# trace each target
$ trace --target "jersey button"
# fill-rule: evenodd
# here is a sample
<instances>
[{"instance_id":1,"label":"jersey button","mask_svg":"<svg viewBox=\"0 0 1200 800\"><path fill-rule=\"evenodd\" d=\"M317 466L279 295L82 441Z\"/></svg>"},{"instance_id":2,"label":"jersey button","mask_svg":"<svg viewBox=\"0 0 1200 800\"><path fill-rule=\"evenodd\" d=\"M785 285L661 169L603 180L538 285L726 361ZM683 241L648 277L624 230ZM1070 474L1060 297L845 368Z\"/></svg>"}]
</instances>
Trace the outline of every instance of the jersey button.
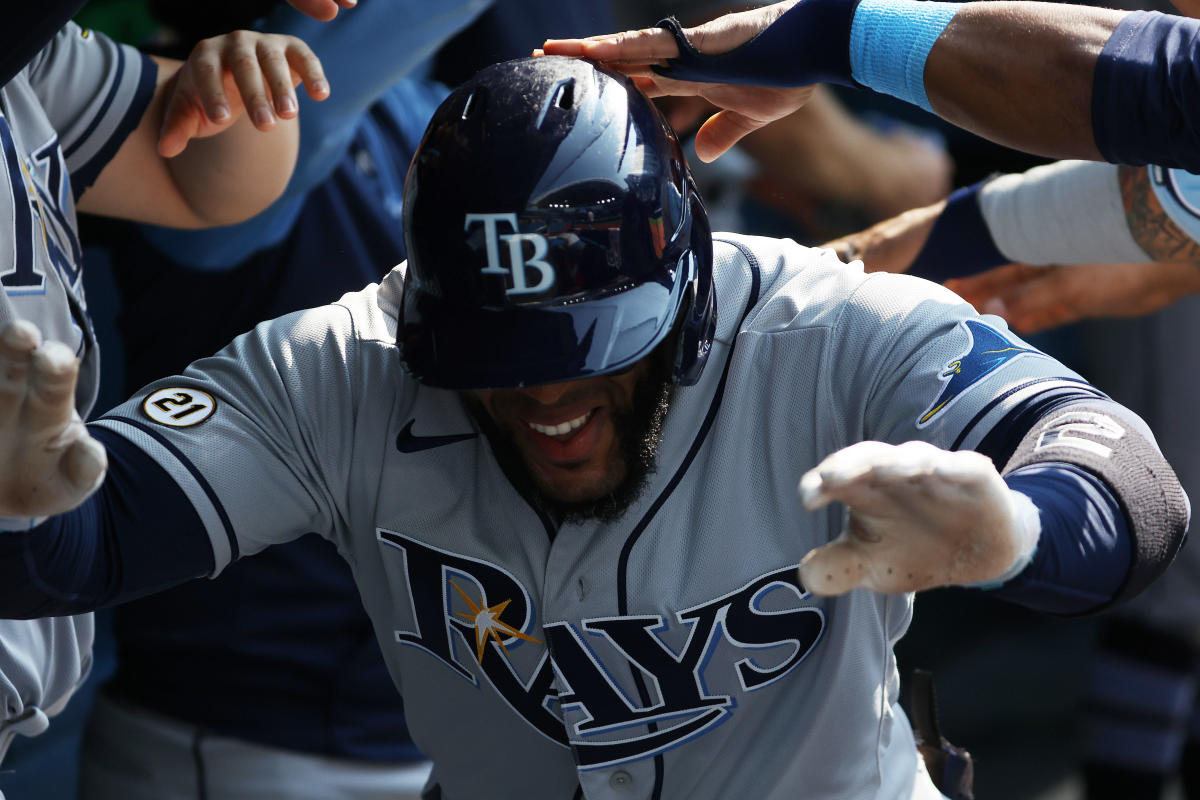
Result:
<instances>
[{"instance_id":1,"label":"jersey button","mask_svg":"<svg viewBox=\"0 0 1200 800\"><path fill-rule=\"evenodd\" d=\"M633 780L631 775L627 772L619 769L610 776L610 786L614 789L620 791L628 790L632 786Z\"/></svg>"}]
</instances>

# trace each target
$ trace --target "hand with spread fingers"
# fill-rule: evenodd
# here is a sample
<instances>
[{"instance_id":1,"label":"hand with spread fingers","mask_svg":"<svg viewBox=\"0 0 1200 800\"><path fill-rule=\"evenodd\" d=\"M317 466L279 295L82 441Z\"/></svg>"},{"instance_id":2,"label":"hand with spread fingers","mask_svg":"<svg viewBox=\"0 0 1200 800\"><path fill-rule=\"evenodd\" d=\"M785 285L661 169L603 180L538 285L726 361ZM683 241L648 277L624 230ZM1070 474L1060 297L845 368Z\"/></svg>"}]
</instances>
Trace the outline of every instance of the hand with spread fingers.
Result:
<instances>
[{"instance_id":1,"label":"hand with spread fingers","mask_svg":"<svg viewBox=\"0 0 1200 800\"><path fill-rule=\"evenodd\" d=\"M1155 262L1037 266L1010 264L968 277L949 280L945 286L966 299L982 312L1001 316L1022 333L1032 334L1085 319L1141 316L1161 309L1188 295L1200 292L1200 266L1193 262Z\"/></svg>"},{"instance_id":2,"label":"hand with spread fingers","mask_svg":"<svg viewBox=\"0 0 1200 800\"><path fill-rule=\"evenodd\" d=\"M770 86L677 80L654 69L666 66L667 60L680 57L680 49L674 34L666 28L649 28L580 39L547 40L535 54L586 58L629 75L648 96L698 96L721 108L700 127L695 139L696 153L701 160L711 162L748 134L799 109L812 95L814 85ZM732 51L762 32L795 4L794 0L726 15L692 28L681 29L682 34L695 50L706 55L718 55Z\"/></svg>"},{"instance_id":3,"label":"hand with spread fingers","mask_svg":"<svg viewBox=\"0 0 1200 800\"><path fill-rule=\"evenodd\" d=\"M859 587L883 593L902 593L949 585L984 584L1014 574L1030 559L1040 533L1037 511L1028 498L1008 488L989 459L973 451L944 451L926 442L914 441L898 445L866 440L832 454L803 476L797 491L806 509L814 510L839 500L850 510L840 537L808 553L799 567L802 586L817 595L838 595Z\"/></svg>"},{"instance_id":4,"label":"hand with spread fingers","mask_svg":"<svg viewBox=\"0 0 1200 800\"><path fill-rule=\"evenodd\" d=\"M297 37L241 30L204 40L198 43L172 80L167 97L158 149L163 157L171 158L183 151L191 139L212 136L230 127L245 112L258 130L267 131L274 127L278 118L291 119L299 113L295 89L303 81L312 100L324 100L329 94L329 87L319 60L308 46Z\"/></svg>"},{"instance_id":5,"label":"hand with spread fingers","mask_svg":"<svg viewBox=\"0 0 1200 800\"><path fill-rule=\"evenodd\" d=\"M58 342L43 342L36 325L20 320L0 330L0 518L40 517L64 512L81 504L102 483L107 465L105 449L89 435L75 407L75 391L79 362L68 347Z\"/></svg>"}]
</instances>

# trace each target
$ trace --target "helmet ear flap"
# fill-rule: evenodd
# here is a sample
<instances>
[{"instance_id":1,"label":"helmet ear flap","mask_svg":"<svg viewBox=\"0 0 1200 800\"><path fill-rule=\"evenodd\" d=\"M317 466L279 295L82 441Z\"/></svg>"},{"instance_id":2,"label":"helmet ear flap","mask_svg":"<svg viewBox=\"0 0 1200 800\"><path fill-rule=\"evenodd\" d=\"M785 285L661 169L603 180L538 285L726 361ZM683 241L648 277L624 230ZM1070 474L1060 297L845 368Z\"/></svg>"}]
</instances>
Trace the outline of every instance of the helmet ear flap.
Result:
<instances>
[{"instance_id":1,"label":"helmet ear flap","mask_svg":"<svg viewBox=\"0 0 1200 800\"><path fill-rule=\"evenodd\" d=\"M716 324L716 304L712 276L713 249L711 231L703 204L689 178L689 209L691 217L690 251L683 259L688 263L679 267L690 272L687 295L683 303L684 310L675 362L674 376L677 383L687 386L694 385L699 379L710 352Z\"/></svg>"}]
</instances>

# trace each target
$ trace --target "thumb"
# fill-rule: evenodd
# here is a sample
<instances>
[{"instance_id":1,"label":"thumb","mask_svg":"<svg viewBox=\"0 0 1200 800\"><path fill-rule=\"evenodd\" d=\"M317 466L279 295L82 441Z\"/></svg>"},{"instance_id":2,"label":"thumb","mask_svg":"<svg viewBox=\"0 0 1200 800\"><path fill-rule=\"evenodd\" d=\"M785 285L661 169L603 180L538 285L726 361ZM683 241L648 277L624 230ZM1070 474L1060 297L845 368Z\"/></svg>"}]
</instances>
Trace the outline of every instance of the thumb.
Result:
<instances>
[{"instance_id":1,"label":"thumb","mask_svg":"<svg viewBox=\"0 0 1200 800\"><path fill-rule=\"evenodd\" d=\"M864 558L854 542L843 533L837 539L806 554L799 567L800 584L808 591L814 594L824 596L843 594L861 585L867 573Z\"/></svg>"},{"instance_id":2,"label":"thumb","mask_svg":"<svg viewBox=\"0 0 1200 800\"><path fill-rule=\"evenodd\" d=\"M728 110L722 110L710 117L696 133L694 143L697 156L706 163L711 162L734 146L739 140L763 125L740 113Z\"/></svg>"}]
</instances>

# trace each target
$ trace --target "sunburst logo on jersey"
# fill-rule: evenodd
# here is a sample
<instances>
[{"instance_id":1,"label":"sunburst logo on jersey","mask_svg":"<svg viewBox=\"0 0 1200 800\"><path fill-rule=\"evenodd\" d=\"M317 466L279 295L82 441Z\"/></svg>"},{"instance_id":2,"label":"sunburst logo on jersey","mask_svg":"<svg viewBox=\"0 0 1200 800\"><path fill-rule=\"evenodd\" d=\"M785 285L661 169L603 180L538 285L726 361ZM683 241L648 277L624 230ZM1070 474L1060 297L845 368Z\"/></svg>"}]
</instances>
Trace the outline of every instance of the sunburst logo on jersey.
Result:
<instances>
[{"instance_id":1,"label":"sunburst logo on jersey","mask_svg":"<svg viewBox=\"0 0 1200 800\"><path fill-rule=\"evenodd\" d=\"M493 641L507 654L504 638L511 637L539 644L541 640L531 637L498 619L512 600L508 599L494 606L484 606L482 595L478 603L473 600L452 579L450 583L470 608L472 613L456 612L456 616L472 621L475 631L477 658L481 665L488 639Z\"/></svg>"}]
</instances>

